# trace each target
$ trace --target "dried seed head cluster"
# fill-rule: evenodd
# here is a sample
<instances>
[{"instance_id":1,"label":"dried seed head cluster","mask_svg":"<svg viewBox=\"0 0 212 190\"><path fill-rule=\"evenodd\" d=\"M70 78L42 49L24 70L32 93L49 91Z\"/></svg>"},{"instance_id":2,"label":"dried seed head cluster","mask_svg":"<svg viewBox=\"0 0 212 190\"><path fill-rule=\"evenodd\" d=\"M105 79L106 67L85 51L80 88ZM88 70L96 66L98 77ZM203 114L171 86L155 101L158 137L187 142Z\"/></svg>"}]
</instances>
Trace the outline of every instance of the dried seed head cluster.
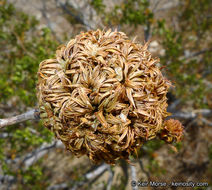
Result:
<instances>
[{"instance_id":1,"label":"dried seed head cluster","mask_svg":"<svg viewBox=\"0 0 212 190\"><path fill-rule=\"evenodd\" d=\"M40 110L45 126L52 130L57 138L63 142L68 150L79 156L87 154L90 159L96 163L103 160L110 164L114 164L116 160L121 158L127 160L131 154L145 142L157 136L166 125L166 132L170 130L174 133L178 130L176 125L173 131L168 122L164 126L164 119L170 114L166 112L167 106L167 101L166 94L171 84L162 74L160 70L156 65L159 59L153 59L151 55L147 50L147 45L143 46L137 43L130 41L124 33L110 30L106 31L95 31L83 32L72 39L65 45L60 46L56 52L56 58L44 60L40 64L38 74L38 83L37 87ZM178 133L176 136L178 140Z\"/></svg>"},{"instance_id":2,"label":"dried seed head cluster","mask_svg":"<svg viewBox=\"0 0 212 190\"><path fill-rule=\"evenodd\" d=\"M168 143L170 143L174 141L179 142L181 140L183 133L183 127L181 123L177 120L171 119L167 120L166 120L163 125L163 129L161 130L160 135L161 139L162 139Z\"/></svg>"}]
</instances>

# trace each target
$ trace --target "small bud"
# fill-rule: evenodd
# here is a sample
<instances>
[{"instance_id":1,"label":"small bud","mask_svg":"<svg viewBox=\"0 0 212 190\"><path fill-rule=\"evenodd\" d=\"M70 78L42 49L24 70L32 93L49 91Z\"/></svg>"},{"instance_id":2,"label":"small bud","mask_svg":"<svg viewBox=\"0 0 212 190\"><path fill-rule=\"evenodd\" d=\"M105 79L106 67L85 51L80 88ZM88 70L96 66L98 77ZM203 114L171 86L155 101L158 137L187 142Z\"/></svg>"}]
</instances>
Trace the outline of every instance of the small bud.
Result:
<instances>
[{"instance_id":1,"label":"small bud","mask_svg":"<svg viewBox=\"0 0 212 190\"><path fill-rule=\"evenodd\" d=\"M184 128L181 123L180 121L172 119L171 119L164 121L164 130L163 128L160 134L160 138L165 141L169 143L171 143L175 141L178 142L181 140L183 134L183 130Z\"/></svg>"}]
</instances>

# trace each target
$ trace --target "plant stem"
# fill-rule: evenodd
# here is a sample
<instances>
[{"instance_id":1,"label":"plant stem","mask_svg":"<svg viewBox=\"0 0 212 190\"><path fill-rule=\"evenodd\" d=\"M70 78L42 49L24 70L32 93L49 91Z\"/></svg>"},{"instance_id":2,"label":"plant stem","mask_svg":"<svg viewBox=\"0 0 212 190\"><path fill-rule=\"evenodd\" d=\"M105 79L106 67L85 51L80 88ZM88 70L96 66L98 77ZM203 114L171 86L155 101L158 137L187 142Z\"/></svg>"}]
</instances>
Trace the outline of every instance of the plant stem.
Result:
<instances>
[{"instance_id":1,"label":"plant stem","mask_svg":"<svg viewBox=\"0 0 212 190\"><path fill-rule=\"evenodd\" d=\"M10 118L0 119L0 129L6 126L7 126L19 123L24 121L31 120L38 120L40 119L39 114L39 110L37 109L33 109L24 113Z\"/></svg>"}]
</instances>

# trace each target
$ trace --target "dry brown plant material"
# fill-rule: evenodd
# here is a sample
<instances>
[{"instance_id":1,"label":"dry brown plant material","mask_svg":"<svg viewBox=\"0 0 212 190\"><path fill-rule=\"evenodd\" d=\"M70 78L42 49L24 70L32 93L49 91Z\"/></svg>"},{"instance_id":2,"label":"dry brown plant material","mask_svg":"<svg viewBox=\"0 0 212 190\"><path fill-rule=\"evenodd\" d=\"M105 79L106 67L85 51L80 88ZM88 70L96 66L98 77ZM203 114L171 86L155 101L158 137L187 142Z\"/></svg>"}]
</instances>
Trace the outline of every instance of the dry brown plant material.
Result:
<instances>
[{"instance_id":1,"label":"dry brown plant material","mask_svg":"<svg viewBox=\"0 0 212 190\"><path fill-rule=\"evenodd\" d=\"M38 74L37 96L38 96L41 114L45 126L52 130L57 138L65 144L66 148L78 156L87 154L90 159L95 162L104 161L110 164L114 164L117 159L121 159L129 160L129 155L135 152L146 141L155 138L161 131L166 130L167 135L174 136L179 139L179 132L176 136L177 126L173 131L168 122L164 122L166 117L170 115L166 110L168 105L166 95L171 84L162 74L160 70L156 65L160 60L153 58L147 48L147 43L143 46L135 42L129 40L124 33L110 30L106 31L97 30L93 31L83 32L72 39L65 45L60 46L56 52L56 58L44 60L40 64ZM170 128L171 133L167 132Z\"/></svg>"},{"instance_id":2,"label":"dry brown plant material","mask_svg":"<svg viewBox=\"0 0 212 190\"><path fill-rule=\"evenodd\" d=\"M179 142L181 140L183 133L183 129L184 129L182 125L178 120L170 119L168 120L166 120L163 125L164 126L160 133L160 138L164 140L169 143L173 142L174 141Z\"/></svg>"}]
</instances>

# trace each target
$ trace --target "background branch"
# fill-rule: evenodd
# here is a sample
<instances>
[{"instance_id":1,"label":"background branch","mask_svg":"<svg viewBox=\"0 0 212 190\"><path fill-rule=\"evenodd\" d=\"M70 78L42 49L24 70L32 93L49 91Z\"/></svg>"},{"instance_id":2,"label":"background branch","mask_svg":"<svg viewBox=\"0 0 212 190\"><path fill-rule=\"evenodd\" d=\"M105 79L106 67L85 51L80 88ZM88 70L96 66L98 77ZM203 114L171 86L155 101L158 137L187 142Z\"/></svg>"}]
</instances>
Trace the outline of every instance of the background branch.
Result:
<instances>
[{"instance_id":1,"label":"background branch","mask_svg":"<svg viewBox=\"0 0 212 190\"><path fill-rule=\"evenodd\" d=\"M109 178L108 179L107 186L106 190L111 190L114 176L114 172L111 168L111 165L109 169L108 168L109 174Z\"/></svg>"},{"instance_id":2,"label":"background branch","mask_svg":"<svg viewBox=\"0 0 212 190\"><path fill-rule=\"evenodd\" d=\"M12 125L15 124L29 120L39 120L40 118L39 113L39 109L33 109L27 112L10 118L0 119L0 129L6 126ZM202 109L194 110L190 112L175 112L174 111L174 110L168 108L168 111L173 111L174 113L168 118L186 119L193 119L197 117L199 115L203 115L201 116L207 117L212 115L212 110L210 109Z\"/></svg>"},{"instance_id":3,"label":"background branch","mask_svg":"<svg viewBox=\"0 0 212 190\"><path fill-rule=\"evenodd\" d=\"M90 182L91 181L95 180L97 178L103 174L108 170L110 169L110 165L104 163L102 164L93 170L85 174L84 173L83 179L82 181L76 182L75 183L71 189L72 190L76 190L78 189L85 184ZM68 183L60 183L62 184L58 184L51 186L48 187L47 190L56 190L63 189L69 187ZM69 183L74 183L74 181L70 180L71 182Z\"/></svg>"},{"instance_id":4,"label":"background branch","mask_svg":"<svg viewBox=\"0 0 212 190\"><path fill-rule=\"evenodd\" d=\"M131 173L131 177L132 181L135 181L137 183L137 180L136 169L134 165L130 164L129 167L130 165ZM138 189L137 185L135 186L134 187L133 185L132 190L138 190Z\"/></svg>"},{"instance_id":5,"label":"background branch","mask_svg":"<svg viewBox=\"0 0 212 190\"><path fill-rule=\"evenodd\" d=\"M50 149L55 148L57 148L64 147L63 143L60 141L54 141L51 143L46 144L48 143L46 143L42 144L42 146L36 149L31 153L30 153L26 156L25 157L22 162L22 164L24 164L26 168L30 167L32 165L42 157L48 153Z\"/></svg>"},{"instance_id":6,"label":"background branch","mask_svg":"<svg viewBox=\"0 0 212 190\"><path fill-rule=\"evenodd\" d=\"M0 185L4 184L5 183L12 183L16 180L14 176L6 175L0 175Z\"/></svg>"},{"instance_id":7,"label":"background branch","mask_svg":"<svg viewBox=\"0 0 212 190\"><path fill-rule=\"evenodd\" d=\"M171 118L186 119L193 119L197 117L199 115L206 117L211 116L212 114L212 110L208 109L197 109L199 110L194 110L190 112L178 112L171 114L173 115L169 117Z\"/></svg>"},{"instance_id":8,"label":"background branch","mask_svg":"<svg viewBox=\"0 0 212 190\"><path fill-rule=\"evenodd\" d=\"M2 119L0 119L0 129L6 126L12 125L15 124L29 120L38 120L40 119L39 114L39 110L37 109L33 109L31 110L26 112L20 115L15 116L10 118Z\"/></svg>"}]
</instances>

